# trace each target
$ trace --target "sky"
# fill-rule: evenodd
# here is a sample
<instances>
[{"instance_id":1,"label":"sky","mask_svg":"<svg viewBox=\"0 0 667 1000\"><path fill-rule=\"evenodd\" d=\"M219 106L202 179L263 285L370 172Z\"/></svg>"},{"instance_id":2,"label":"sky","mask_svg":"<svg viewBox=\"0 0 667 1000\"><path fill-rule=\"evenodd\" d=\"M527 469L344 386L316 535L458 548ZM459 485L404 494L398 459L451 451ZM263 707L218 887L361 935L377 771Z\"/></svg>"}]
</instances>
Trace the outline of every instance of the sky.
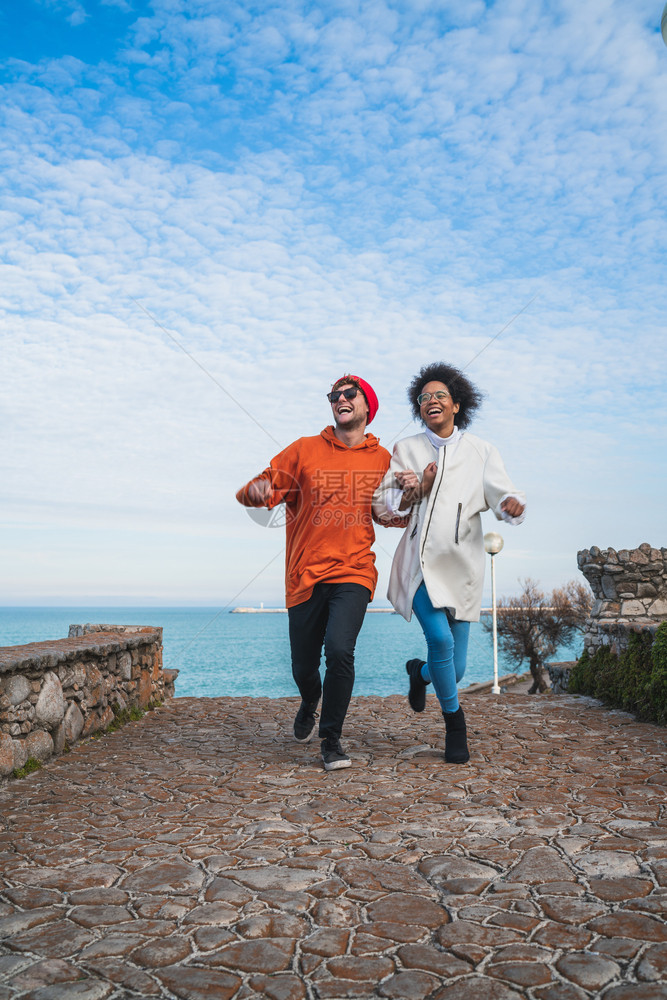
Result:
<instances>
[{"instance_id":1,"label":"sky","mask_svg":"<svg viewBox=\"0 0 667 1000\"><path fill-rule=\"evenodd\" d=\"M0 507L0 604L282 604L284 530L237 505L233 494L289 442L331 423L326 393L341 373L358 373L375 387L381 407L371 429L386 447L419 429L409 412L405 388L422 365L440 359L461 367L486 395L471 431L498 446L514 483L529 496L526 522L514 528L484 514L484 531L499 529L506 543L496 562L498 593L512 595L527 576L549 589L577 576L577 549L667 544L665 439L667 128L667 50L659 34L662 3L645 0L367 0L261 0L23 0L0 10ZM378 604L384 597L399 530L377 529Z\"/></svg>"}]
</instances>

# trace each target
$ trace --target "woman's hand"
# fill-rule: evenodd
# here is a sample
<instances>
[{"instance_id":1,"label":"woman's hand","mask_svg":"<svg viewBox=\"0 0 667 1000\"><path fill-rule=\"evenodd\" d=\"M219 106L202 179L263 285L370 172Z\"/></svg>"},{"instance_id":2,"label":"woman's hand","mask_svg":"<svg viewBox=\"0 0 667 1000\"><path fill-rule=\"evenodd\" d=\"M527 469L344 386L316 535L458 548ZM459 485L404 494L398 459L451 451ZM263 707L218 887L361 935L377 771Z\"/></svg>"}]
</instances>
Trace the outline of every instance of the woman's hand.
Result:
<instances>
[{"instance_id":1,"label":"woman's hand","mask_svg":"<svg viewBox=\"0 0 667 1000\"><path fill-rule=\"evenodd\" d=\"M395 473L396 480L403 490L403 496L398 510L406 510L414 504L430 493L437 471L437 463L432 461L423 471L421 481L414 471L410 469Z\"/></svg>"},{"instance_id":2,"label":"woman's hand","mask_svg":"<svg viewBox=\"0 0 667 1000\"><path fill-rule=\"evenodd\" d=\"M524 512L525 508L516 498L508 497L501 505L501 509L511 517L518 517Z\"/></svg>"},{"instance_id":3,"label":"woman's hand","mask_svg":"<svg viewBox=\"0 0 667 1000\"><path fill-rule=\"evenodd\" d=\"M422 480L422 495L427 496L430 492L436 476L438 467L436 462L432 462L423 469Z\"/></svg>"}]
</instances>

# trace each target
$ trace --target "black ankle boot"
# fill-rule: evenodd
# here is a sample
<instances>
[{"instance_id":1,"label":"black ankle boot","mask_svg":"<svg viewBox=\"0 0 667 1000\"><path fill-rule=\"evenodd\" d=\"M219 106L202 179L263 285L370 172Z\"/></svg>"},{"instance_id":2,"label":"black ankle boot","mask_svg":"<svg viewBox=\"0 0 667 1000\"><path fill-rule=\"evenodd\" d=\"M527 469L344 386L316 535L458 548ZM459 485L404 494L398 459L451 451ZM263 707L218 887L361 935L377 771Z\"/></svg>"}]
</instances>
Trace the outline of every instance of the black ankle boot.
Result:
<instances>
[{"instance_id":1,"label":"black ankle boot","mask_svg":"<svg viewBox=\"0 0 667 1000\"><path fill-rule=\"evenodd\" d=\"M421 669L425 662L419 659L413 659L406 662L406 671L409 676L409 689L408 698L410 706L414 712L423 712L425 708L426 698L426 686L427 682L424 681L421 673Z\"/></svg>"},{"instance_id":2,"label":"black ankle boot","mask_svg":"<svg viewBox=\"0 0 667 1000\"><path fill-rule=\"evenodd\" d=\"M445 761L451 763L464 763L468 761L470 756L467 744L467 733L465 717L462 709L459 705L458 711L449 713L442 711L446 727L445 754Z\"/></svg>"}]
</instances>

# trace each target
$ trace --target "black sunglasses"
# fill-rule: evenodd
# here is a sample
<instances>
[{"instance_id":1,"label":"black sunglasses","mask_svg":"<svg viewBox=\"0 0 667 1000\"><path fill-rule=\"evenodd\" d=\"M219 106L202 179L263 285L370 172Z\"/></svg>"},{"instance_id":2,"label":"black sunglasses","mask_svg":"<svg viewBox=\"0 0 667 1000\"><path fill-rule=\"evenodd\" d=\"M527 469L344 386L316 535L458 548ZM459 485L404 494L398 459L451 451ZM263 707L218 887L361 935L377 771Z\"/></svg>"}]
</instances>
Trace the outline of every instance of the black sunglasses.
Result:
<instances>
[{"instance_id":1,"label":"black sunglasses","mask_svg":"<svg viewBox=\"0 0 667 1000\"><path fill-rule=\"evenodd\" d=\"M332 403L337 403L342 396L349 401L353 400L357 395L360 389L354 387L339 390L335 390L327 394L328 400Z\"/></svg>"}]
</instances>

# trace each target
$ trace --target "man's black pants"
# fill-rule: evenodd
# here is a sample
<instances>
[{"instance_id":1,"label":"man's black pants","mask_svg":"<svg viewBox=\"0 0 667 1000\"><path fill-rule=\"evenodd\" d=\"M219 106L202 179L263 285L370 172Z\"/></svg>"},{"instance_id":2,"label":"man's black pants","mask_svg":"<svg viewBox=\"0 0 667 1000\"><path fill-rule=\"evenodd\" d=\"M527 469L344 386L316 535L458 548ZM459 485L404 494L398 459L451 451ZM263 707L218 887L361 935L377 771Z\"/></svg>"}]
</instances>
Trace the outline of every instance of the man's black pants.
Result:
<instances>
[{"instance_id":1,"label":"man's black pants","mask_svg":"<svg viewBox=\"0 0 667 1000\"><path fill-rule=\"evenodd\" d=\"M357 583L324 583L315 584L312 596L306 601L288 610L293 676L303 701L309 704L316 704L322 694L319 730L320 738L340 738L354 683L354 652L357 639L371 595L369 589ZM323 687L319 672L321 653L324 644L326 669Z\"/></svg>"}]
</instances>

